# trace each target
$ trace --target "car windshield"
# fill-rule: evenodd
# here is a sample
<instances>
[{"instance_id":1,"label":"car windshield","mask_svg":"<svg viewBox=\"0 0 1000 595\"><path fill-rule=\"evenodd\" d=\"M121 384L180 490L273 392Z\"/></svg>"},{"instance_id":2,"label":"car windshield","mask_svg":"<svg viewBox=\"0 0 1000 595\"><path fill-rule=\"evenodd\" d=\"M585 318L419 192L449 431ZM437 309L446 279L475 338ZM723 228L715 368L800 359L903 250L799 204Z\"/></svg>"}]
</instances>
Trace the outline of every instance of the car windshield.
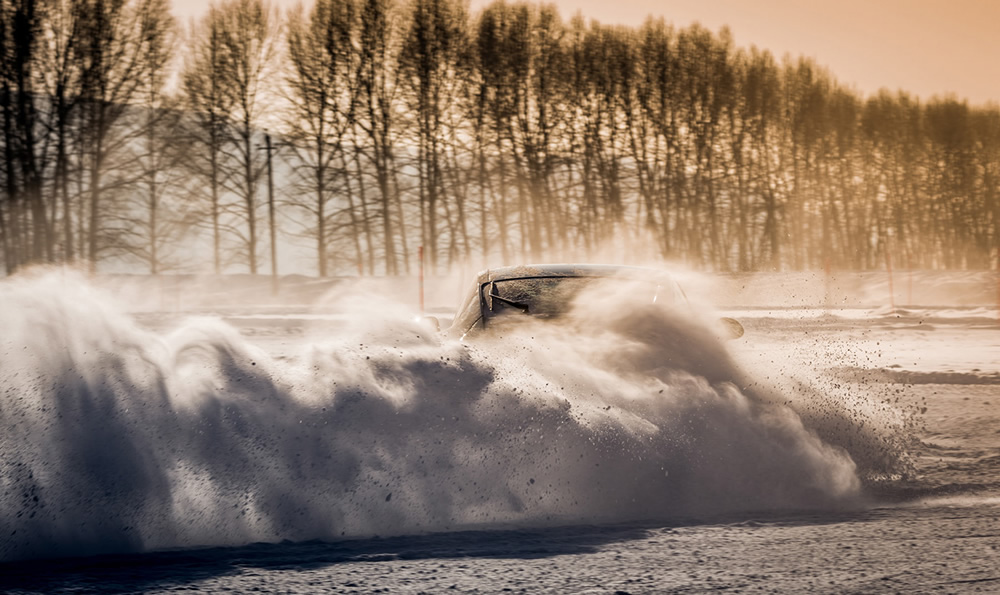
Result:
<instances>
[{"instance_id":1,"label":"car windshield","mask_svg":"<svg viewBox=\"0 0 1000 595\"><path fill-rule=\"evenodd\" d=\"M591 287L598 282L611 279L596 277L538 277L501 280L496 281L486 288L488 304L494 315L510 313L523 313L545 318L558 316L568 311L577 295L586 287ZM650 302L669 303L674 300L673 291L665 290L657 282L639 282L640 287L648 288Z\"/></svg>"}]
</instances>

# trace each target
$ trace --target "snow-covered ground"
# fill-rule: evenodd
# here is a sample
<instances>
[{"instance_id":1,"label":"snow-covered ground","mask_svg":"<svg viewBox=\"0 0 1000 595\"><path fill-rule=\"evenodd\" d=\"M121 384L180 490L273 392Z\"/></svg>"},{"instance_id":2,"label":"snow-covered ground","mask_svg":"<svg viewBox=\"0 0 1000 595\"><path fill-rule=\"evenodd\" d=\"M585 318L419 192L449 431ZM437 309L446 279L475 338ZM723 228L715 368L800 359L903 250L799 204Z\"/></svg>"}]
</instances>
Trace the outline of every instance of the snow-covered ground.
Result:
<instances>
[{"instance_id":1,"label":"snow-covered ground","mask_svg":"<svg viewBox=\"0 0 1000 595\"><path fill-rule=\"evenodd\" d=\"M3 312L0 495L0 550L7 559L36 559L0 564L0 590L15 592L251 591L316 592L647 593L734 590L742 592L996 592L1000 585L1000 329L989 277L940 276L924 304L891 308L873 297L835 308L808 278L762 277L751 284L760 295L740 294L744 280L692 278L689 294L742 321L748 333L719 351L708 338L666 319L684 341L671 341L634 325L629 312L615 313L609 323L627 342L535 335L479 347L442 343L401 309L374 298L337 294L315 305L222 305L205 301L194 308L108 306L105 295L50 277L2 287ZM981 297L946 300L942 286L982 284ZM854 291L878 296L879 286L852 280ZM812 291L811 304L784 298Z\"/></svg>"}]
</instances>

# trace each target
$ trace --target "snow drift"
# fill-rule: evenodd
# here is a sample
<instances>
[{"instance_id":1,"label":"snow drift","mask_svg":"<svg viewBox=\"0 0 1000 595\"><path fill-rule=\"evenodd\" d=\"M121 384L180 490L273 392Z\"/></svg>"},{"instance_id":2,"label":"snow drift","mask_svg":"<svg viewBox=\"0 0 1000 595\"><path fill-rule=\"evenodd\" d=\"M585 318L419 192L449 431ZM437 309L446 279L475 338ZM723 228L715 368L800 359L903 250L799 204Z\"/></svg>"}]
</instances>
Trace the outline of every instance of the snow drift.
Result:
<instances>
[{"instance_id":1,"label":"snow drift","mask_svg":"<svg viewBox=\"0 0 1000 595\"><path fill-rule=\"evenodd\" d=\"M893 473L899 460L890 435L867 415L801 386L763 387L733 362L722 344L690 312L679 315L644 303L629 304L624 296L588 296L562 325L524 327L496 340L467 344L439 339L400 307L368 296L340 297L352 323L324 340L303 343L301 355L289 361L274 359L217 319L191 319L167 335L146 331L79 276L45 272L0 283L0 560L286 540L326 539L468 528L636 520L738 511L836 507L858 503L865 478Z\"/></svg>"}]
</instances>

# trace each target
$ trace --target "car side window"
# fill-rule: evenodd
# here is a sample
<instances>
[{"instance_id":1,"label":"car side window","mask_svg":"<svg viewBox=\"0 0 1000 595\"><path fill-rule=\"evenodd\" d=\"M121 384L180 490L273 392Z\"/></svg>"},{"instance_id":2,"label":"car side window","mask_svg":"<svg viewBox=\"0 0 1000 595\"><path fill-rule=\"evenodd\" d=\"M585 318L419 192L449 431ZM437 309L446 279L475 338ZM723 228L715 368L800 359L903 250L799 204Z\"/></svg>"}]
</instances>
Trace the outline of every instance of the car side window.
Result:
<instances>
[{"instance_id":1,"label":"car side window","mask_svg":"<svg viewBox=\"0 0 1000 595\"><path fill-rule=\"evenodd\" d=\"M477 282L470 290L460 308L457 310L455 319L449 331L450 336L460 337L471 329L481 317L480 291L480 287Z\"/></svg>"}]
</instances>

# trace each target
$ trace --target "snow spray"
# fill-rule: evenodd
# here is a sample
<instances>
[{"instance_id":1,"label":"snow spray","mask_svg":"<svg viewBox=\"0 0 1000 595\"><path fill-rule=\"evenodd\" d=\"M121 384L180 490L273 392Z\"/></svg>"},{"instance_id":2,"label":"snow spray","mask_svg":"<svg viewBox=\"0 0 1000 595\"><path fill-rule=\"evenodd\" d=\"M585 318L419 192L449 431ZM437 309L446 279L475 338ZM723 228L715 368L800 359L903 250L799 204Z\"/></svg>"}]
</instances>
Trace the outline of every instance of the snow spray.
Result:
<instances>
[{"instance_id":1,"label":"snow spray","mask_svg":"<svg viewBox=\"0 0 1000 595\"><path fill-rule=\"evenodd\" d=\"M51 273L7 279L0 288L0 560L291 540L328 539L490 527L533 526L672 518L695 514L850 506L859 501L867 473L893 463L859 456L862 449L876 449L884 438L869 424L861 428L851 412L828 408L817 414L815 400L796 411L791 396L749 381L708 327L664 309L588 296L563 325L525 326L499 337L468 343L442 339L414 320L412 310L368 296L338 298L352 322L329 337L303 342L301 353L290 360L275 359L216 318L190 319L166 335L145 330L81 277Z\"/></svg>"}]
</instances>

